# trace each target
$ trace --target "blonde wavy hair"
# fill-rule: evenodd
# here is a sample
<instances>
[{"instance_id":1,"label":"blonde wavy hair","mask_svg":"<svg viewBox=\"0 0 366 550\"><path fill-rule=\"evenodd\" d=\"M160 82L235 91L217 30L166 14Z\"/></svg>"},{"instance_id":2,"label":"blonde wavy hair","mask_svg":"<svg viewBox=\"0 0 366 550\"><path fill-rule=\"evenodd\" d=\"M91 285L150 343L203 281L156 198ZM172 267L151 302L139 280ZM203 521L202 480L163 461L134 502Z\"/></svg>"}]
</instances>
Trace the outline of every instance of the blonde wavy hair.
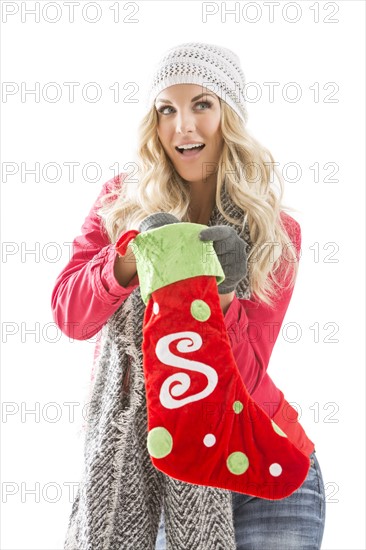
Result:
<instances>
[{"instance_id":1,"label":"blonde wavy hair","mask_svg":"<svg viewBox=\"0 0 366 550\"><path fill-rule=\"evenodd\" d=\"M221 109L221 129L224 142L221 155L217 162L216 203L220 212L227 220L243 229L247 221L253 246L247 258L248 271L252 293L269 306L274 307L273 297L278 296L280 290L293 286L297 276L299 256L294 242L299 236L299 224L284 212L285 224L280 213L285 210L295 210L282 204L284 186L281 175L276 168L272 154L248 133L240 118L226 103L219 98ZM101 199L98 213L111 242L115 243L122 232L131 229L138 229L140 222L148 215L158 212L169 212L182 221L188 222L190 201L189 189L185 181L179 176L161 144L157 134L158 118L157 110L153 106L142 120L138 129L137 163L140 173L139 182L126 176L116 197L116 191L105 194ZM223 182L233 202L243 211L243 219L239 221L230 217L223 209L220 197ZM271 184L276 182L277 177L279 192L278 198Z\"/></svg>"}]
</instances>

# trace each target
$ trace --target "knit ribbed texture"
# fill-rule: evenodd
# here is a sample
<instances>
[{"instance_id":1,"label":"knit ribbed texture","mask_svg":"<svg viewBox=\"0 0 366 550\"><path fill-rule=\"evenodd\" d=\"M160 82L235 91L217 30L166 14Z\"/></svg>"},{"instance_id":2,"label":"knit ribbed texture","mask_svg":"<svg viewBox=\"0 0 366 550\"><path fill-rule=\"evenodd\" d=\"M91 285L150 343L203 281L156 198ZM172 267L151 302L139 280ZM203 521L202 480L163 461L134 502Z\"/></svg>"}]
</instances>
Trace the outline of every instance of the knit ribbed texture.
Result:
<instances>
[{"instance_id":1,"label":"knit ribbed texture","mask_svg":"<svg viewBox=\"0 0 366 550\"><path fill-rule=\"evenodd\" d=\"M92 392L84 450L84 473L72 507L64 550L154 550L162 508L165 516L167 550L232 550L236 548L233 521L231 491L185 483L169 477L154 467L147 450L147 410L141 346L143 322L145 308L138 286L110 318L102 330L101 346L96 368L96 376ZM231 225L245 241L247 255L252 247L247 224L242 235L239 228L227 222L215 206L208 225ZM224 210L235 219L243 219L243 213L223 191L222 198ZM247 275L236 287L236 295L240 298L250 298L249 280Z\"/></svg>"},{"instance_id":2,"label":"knit ribbed texture","mask_svg":"<svg viewBox=\"0 0 366 550\"><path fill-rule=\"evenodd\" d=\"M178 223L179 221L174 215L167 213L162 212L158 212L150 215L145 218L141 223L139 227L139 232L142 232L160 227L167 224Z\"/></svg>"},{"instance_id":3,"label":"knit ribbed texture","mask_svg":"<svg viewBox=\"0 0 366 550\"><path fill-rule=\"evenodd\" d=\"M239 57L229 49L217 45L202 43L184 43L168 50L157 65L152 76L146 103L147 109L151 108L158 94L167 87L177 84L196 84L207 88L218 96L229 105L246 124L248 117L245 99L245 77L241 67Z\"/></svg>"}]
</instances>

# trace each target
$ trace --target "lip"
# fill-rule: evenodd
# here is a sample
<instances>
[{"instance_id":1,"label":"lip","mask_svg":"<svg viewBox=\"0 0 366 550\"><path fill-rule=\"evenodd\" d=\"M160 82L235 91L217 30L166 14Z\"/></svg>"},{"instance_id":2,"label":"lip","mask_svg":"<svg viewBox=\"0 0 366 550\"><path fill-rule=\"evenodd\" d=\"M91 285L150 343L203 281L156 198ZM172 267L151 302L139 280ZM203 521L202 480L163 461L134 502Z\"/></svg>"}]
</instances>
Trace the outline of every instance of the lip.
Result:
<instances>
[{"instance_id":1,"label":"lip","mask_svg":"<svg viewBox=\"0 0 366 550\"><path fill-rule=\"evenodd\" d=\"M205 147L201 148L203 149L198 149L197 152L193 153L192 153L188 156L186 156L175 149L175 152L179 159L185 162L187 162L192 161L196 159L202 154L205 149ZM193 142L188 142L191 143L195 143Z\"/></svg>"}]
</instances>

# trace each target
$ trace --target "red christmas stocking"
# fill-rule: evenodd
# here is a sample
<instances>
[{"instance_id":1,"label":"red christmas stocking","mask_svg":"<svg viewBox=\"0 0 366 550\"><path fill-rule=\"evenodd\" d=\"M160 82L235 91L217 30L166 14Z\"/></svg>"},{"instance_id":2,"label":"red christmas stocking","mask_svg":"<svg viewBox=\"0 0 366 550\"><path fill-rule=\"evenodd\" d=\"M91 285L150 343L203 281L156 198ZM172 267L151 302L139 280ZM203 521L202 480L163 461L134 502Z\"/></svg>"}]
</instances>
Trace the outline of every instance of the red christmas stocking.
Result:
<instances>
[{"instance_id":1,"label":"red christmas stocking","mask_svg":"<svg viewBox=\"0 0 366 550\"><path fill-rule=\"evenodd\" d=\"M216 254L206 254L207 244L200 241L198 235L205 226L189 223L175 223L142 233L133 230L125 233L115 246L123 256L130 241L136 258L142 299L147 305L144 316L142 346L148 417L147 447L154 467L174 478L189 483L226 489L271 500L281 499L293 493L305 481L311 460L288 439L286 435L251 397L242 380L233 355L220 304L217 286L225 277Z\"/></svg>"}]
</instances>

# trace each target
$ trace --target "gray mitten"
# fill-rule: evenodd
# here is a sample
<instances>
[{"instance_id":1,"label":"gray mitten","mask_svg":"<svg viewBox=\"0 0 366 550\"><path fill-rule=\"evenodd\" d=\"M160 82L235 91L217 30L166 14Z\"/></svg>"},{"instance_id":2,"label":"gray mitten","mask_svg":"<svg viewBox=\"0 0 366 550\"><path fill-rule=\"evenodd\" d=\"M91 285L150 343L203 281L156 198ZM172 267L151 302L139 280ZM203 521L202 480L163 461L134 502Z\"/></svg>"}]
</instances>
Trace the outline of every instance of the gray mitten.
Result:
<instances>
[{"instance_id":1,"label":"gray mitten","mask_svg":"<svg viewBox=\"0 0 366 550\"><path fill-rule=\"evenodd\" d=\"M247 273L247 257L245 247L245 242L241 239L233 228L225 225L219 225L210 227L201 231L199 235L200 239L204 241L208 240L212 240L214 249L220 262L225 275L225 279L218 287L218 294L224 294L232 292L236 287L238 283Z\"/></svg>"},{"instance_id":2,"label":"gray mitten","mask_svg":"<svg viewBox=\"0 0 366 550\"><path fill-rule=\"evenodd\" d=\"M181 222L173 215L168 213L162 212L158 212L160 213L155 213L148 216L141 222L139 228L139 232L144 232L148 230L154 229L168 224L177 223Z\"/></svg>"}]
</instances>

